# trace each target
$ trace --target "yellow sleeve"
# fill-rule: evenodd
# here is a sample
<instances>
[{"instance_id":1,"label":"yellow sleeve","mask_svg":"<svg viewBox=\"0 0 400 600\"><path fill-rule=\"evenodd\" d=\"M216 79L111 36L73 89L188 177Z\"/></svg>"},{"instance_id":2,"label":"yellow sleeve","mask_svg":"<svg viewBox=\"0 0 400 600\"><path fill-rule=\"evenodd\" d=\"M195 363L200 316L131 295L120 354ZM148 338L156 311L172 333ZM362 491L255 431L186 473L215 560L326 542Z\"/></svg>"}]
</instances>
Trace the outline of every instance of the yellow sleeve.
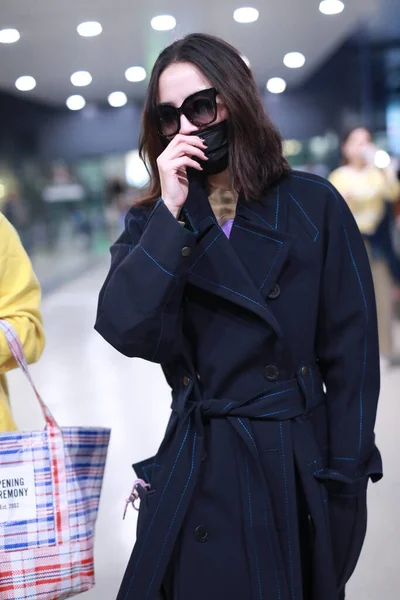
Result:
<instances>
[{"instance_id":1,"label":"yellow sleeve","mask_svg":"<svg viewBox=\"0 0 400 600\"><path fill-rule=\"evenodd\" d=\"M332 185L343 195L343 188L345 187L346 183L346 179L343 175L340 168L335 170L330 174L328 178Z\"/></svg>"},{"instance_id":2,"label":"yellow sleeve","mask_svg":"<svg viewBox=\"0 0 400 600\"><path fill-rule=\"evenodd\" d=\"M43 350L45 341L40 310L41 293L39 284L32 267L30 260L23 247L16 231L4 216L0 214L0 319L5 319L15 328L23 346L28 363L32 363L38 360ZM0 374L10 370L16 367L4 336L0 333Z\"/></svg>"},{"instance_id":3,"label":"yellow sleeve","mask_svg":"<svg viewBox=\"0 0 400 600\"><path fill-rule=\"evenodd\" d=\"M341 169L343 168L338 168L331 173L328 178L330 182L338 191L342 195L350 209L353 214L357 208L349 192L350 187L348 175Z\"/></svg>"}]
</instances>

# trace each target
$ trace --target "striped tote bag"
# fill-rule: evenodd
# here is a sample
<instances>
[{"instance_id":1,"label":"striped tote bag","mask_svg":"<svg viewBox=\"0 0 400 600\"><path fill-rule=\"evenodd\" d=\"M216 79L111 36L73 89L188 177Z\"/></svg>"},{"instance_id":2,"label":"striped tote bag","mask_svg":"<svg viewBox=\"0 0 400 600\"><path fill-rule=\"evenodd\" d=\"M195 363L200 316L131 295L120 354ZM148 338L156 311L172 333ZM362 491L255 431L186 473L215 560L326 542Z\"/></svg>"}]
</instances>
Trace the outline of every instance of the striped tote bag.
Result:
<instances>
[{"instance_id":1,"label":"striped tote bag","mask_svg":"<svg viewBox=\"0 0 400 600\"><path fill-rule=\"evenodd\" d=\"M61 600L88 590L94 585L94 568L93 551L94 533L110 434L110 430L103 428L60 428L49 410L39 395L30 376L22 347L16 333L7 321L0 320L0 327L17 362L31 384L41 407L46 423L44 430L31 432L0 432L0 600Z\"/></svg>"}]
</instances>

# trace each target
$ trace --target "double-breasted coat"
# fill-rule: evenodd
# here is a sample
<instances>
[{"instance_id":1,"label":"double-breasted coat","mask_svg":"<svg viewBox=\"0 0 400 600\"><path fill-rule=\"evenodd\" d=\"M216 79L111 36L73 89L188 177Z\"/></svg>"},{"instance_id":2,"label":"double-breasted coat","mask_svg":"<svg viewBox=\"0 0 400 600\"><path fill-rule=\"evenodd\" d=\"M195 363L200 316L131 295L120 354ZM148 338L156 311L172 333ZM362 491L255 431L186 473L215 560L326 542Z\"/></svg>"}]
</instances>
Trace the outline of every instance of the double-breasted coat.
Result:
<instances>
[{"instance_id":1,"label":"double-breasted coat","mask_svg":"<svg viewBox=\"0 0 400 600\"><path fill-rule=\"evenodd\" d=\"M192 177L183 214L187 226L180 225L160 199L153 208L134 207L128 212L125 231L113 247L111 269L100 293L96 329L110 344L127 356L139 357L161 364L172 391L172 415L157 456L135 466L137 474L152 485L143 495L139 518L138 537L117 600L155 600L166 578L173 574L174 600L337 600L357 563L366 532L366 493L368 479L378 480L383 470L373 434L379 390L379 361L374 291L364 243L345 201L325 179L294 171L267 191L262 201L239 200L230 240L215 221L201 178Z\"/></svg>"}]
</instances>

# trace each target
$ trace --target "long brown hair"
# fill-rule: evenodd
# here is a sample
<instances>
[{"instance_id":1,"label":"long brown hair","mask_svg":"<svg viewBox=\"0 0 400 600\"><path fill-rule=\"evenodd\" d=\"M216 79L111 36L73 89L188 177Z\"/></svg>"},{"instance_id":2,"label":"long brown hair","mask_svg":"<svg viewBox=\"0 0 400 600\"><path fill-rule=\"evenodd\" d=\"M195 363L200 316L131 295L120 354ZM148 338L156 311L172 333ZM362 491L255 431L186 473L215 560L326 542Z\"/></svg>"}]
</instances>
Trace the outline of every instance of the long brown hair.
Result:
<instances>
[{"instance_id":1,"label":"long brown hair","mask_svg":"<svg viewBox=\"0 0 400 600\"><path fill-rule=\"evenodd\" d=\"M260 199L267 188L291 170L282 152L282 140L277 130L265 112L258 89L251 72L237 50L225 41L213 36L202 34L191 34L173 43L160 54L153 68L145 100L142 131L139 147L140 156L145 163L150 175L149 186L141 198L140 203L150 203L161 196L160 180L156 160L164 149L157 130L156 110L159 79L163 71L172 63L183 62L194 64L209 80L221 96L228 110L229 136L229 163L232 187L236 192L243 191L246 198Z\"/></svg>"}]
</instances>

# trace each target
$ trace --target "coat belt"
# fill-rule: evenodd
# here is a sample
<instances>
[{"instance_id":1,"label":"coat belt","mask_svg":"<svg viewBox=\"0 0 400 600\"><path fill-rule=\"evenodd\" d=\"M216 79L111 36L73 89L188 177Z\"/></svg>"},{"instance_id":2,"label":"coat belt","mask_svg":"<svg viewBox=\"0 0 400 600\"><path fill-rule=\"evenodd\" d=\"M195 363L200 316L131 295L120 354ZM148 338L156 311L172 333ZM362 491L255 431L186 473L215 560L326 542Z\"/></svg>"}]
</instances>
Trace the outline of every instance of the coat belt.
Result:
<instances>
[{"instance_id":1,"label":"coat belt","mask_svg":"<svg viewBox=\"0 0 400 600\"><path fill-rule=\"evenodd\" d=\"M247 552L255 558L251 563L254 571L252 597L258 600L288 600L297 597L294 588L295 574L289 569L288 576L284 575L288 557L291 565L296 563L293 556L283 556L275 528L266 522L273 515L269 485L258 457L258 448L251 430L251 420L275 421L280 431L282 443L287 445L287 452L294 452L291 437L291 425L300 417L304 416L324 401L321 379L318 370L309 368L306 376L299 374L297 378L276 384L271 392L263 396L239 402L226 399L213 399L197 402L189 400L183 407L173 402L172 408L179 417L176 431L163 454L163 468L157 478L157 485L151 499L152 506L143 523L143 528L131 555L117 599L122 600L137 598L144 600L152 600L157 597L196 484L204 451L204 419L227 419L234 428L243 443L238 445L237 459L241 476L240 484L244 506L248 509ZM274 565L274 584L269 575L260 566ZM260 539L259 532L265 530L265 535ZM288 522L288 536L290 527Z\"/></svg>"}]
</instances>

